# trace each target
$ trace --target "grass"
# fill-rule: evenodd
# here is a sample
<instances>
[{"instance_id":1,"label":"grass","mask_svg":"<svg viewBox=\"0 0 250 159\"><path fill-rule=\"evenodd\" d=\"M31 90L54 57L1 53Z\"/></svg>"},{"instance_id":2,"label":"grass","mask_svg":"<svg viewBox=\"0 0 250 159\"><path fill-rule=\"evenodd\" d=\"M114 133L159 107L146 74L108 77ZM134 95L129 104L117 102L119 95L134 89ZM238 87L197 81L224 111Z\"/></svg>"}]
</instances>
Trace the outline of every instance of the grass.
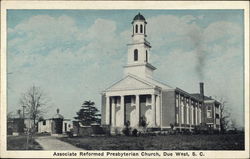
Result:
<instances>
[{"instance_id":1,"label":"grass","mask_svg":"<svg viewBox=\"0 0 250 159\"><path fill-rule=\"evenodd\" d=\"M160 136L134 137L120 136L100 137L102 136L96 137L86 137L64 138L59 139L69 143L81 148L88 150L244 150L244 134L221 134L219 135L172 135Z\"/></svg>"},{"instance_id":2,"label":"grass","mask_svg":"<svg viewBox=\"0 0 250 159\"><path fill-rule=\"evenodd\" d=\"M26 150L26 144L27 140L26 136L8 136L7 139L7 150ZM29 141L28 150L42 150L42 147L33 139L35 138L30 138Z\"/></svg>"}]
</instances>

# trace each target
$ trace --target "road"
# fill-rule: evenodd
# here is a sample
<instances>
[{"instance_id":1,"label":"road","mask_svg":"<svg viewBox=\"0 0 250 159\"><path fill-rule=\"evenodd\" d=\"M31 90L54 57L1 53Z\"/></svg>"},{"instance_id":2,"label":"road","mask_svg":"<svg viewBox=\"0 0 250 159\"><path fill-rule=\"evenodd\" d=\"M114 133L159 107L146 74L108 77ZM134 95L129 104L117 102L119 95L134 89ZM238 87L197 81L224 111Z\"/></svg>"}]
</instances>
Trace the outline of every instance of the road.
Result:
<instances>
[{"instance_id":1,"label":"road","mask_svg":"<svg viewBox=\"0 0 250 159\"><path fill-rule=\"evenodd\" d=\"M42 137L37 137L35 140L41 145L44 150L84 150L80 148L78 148L70 144L57 139L56 137L52 136L40 136Z\"/></svg>"}]
</instances>

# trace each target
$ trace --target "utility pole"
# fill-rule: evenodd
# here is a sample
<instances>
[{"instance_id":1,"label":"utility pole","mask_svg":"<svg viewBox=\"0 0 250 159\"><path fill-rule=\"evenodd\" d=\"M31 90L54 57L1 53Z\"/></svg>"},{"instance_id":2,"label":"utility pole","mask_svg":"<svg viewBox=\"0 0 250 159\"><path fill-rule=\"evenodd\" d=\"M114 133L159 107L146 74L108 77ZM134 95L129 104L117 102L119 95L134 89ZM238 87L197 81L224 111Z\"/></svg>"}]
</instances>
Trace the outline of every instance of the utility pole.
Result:
<instances>
[{"instance_id":1,"label":"utility pole","mask_svg":"<svg viewBox=\"0 0 250 159\"><path fill-rule=\"evenodd\" d=\"M26 106L22 106L23 108L23 118L25 121L25 112L24 114Z\"/></svg>"},{"instance_id":2,"label":"utility pole","mask_svg":"<svg viewBox=\"0 0 250 159\"><path fill-rule=\"evenodd\" d=\"M27 129L26 127L26 151L28 149L29 139L28 127ZM23 116L24 126L25 124L25 110L26 106L23 105L22 108L23 106Z\"/></svg>"}]
</instances>

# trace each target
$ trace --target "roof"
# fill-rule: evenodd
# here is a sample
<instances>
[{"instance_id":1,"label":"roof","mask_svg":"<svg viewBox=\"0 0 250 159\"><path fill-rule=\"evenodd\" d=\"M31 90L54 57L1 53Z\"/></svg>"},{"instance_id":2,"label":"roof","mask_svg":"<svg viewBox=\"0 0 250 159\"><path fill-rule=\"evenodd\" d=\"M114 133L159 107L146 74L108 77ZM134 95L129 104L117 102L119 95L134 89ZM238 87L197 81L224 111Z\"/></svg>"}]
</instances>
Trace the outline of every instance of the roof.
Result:
<instances>
[{"instance_id":1,"label":"roof","mask_svg":"<svg viewBox=\"0 0 250 159\"><path fill-rule=\"evenodd\" d=\"M163 83L157 81L151 78L145 77L146 78L141 78L135 75L129 74L122 79L115 83L105 90L105 91L109 91L126 90L142 89L149 88L153 88L157 87L163 89L173 89L173 88Z\"/></svg>"},{"instance_id":2,"label":"roof","mask_svg":"<svg viewBox=\"0 0 250 159\"><path fill-rule=\"evenodd\" d=\"M51 118L54 119L63 119L64 117L60 114L59 113L59 109L55 110L58 112Z\"/></svg>"},{"instance_id":3,"label":"roof","mask_svg":"<svg viewBox=\"0 0 250 159\"><path fill-rule=\"evenodd\" d=\"M212 100L216 103L219 104L221 103L211 97L204 96L204 101L208 100L206 101L211 100ZM194 94L190 94L196 98L199 98L197 99L202 100L202 98L201 94L197 93L192 93Z\"/></svg>"},{"instance_id":4,"label":"roof","mask_svg":"<svg viewBox=\"0 0 250 159\"><path fill-rule=\"evenodd\" d=\"M198 93L197 93L190 94L196 98L200 99L198 100L203 100L202 95ZM204 96L204 100L212 100L212 98L210 97Z\"/></svg>"},{"instance_id":5,"label":"roof","mask_svg":"<svg viewBox=\"0 0 250 159\"><path fill-rule=\"evenodd\" d=\"M145 21L145 17L139 13L134 17L133 21L137 20L141 20Z\"/></svg>"},{"instance_id":6,"label":"roof","mask_svg":"<svg viewBox=\"0 0 250 159\"><path fill-rule=\"evenodd\" d=\"M55 114L52 118L53 119L63 119L64 117L60 114L59 113Z\"/></svg>"}]
</instances>

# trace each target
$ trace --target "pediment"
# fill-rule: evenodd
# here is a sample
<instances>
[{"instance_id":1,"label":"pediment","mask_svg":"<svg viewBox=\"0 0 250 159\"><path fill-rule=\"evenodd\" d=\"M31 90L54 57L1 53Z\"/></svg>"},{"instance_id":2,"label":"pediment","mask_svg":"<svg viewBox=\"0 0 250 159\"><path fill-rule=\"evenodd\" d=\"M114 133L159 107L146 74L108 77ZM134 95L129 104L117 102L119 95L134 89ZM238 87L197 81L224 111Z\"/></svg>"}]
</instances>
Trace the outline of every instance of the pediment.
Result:
<instances>
[{"instance_id":1,"label":"pediment","mask_svg":"<svg viewBox=\"0 0 250 159\"><path fill-rule=\"evenodd\" d=\"M150 83L148 83L148 82L141 79L135 78L137 77L129 76L129 75L127 76L121 80L117 82L107 89L106 91L119 90L124 90L141 89L150 88L154 88L154 85Z\"/></svg>"}]
</instances>

